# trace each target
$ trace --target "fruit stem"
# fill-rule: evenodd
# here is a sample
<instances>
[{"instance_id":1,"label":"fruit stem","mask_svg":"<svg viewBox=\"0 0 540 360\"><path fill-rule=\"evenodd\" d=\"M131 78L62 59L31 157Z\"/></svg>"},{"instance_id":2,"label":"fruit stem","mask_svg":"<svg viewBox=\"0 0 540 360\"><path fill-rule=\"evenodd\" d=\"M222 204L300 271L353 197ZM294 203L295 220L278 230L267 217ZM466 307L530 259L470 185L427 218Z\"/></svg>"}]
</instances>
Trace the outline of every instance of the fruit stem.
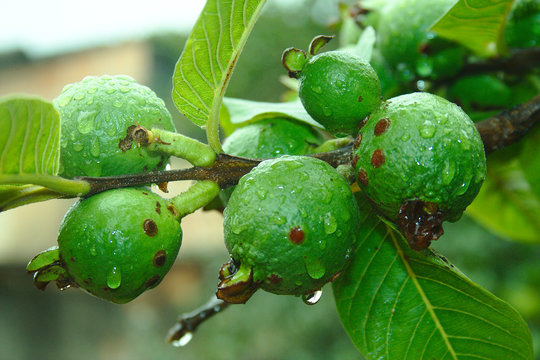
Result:
<instances>
[{"instance_id":1,"label":"fruit stem","mask_svg":"<svg viewBox=\"0 0 540 360\"><path fill-rule=\"evenodd\" d=\"M216 159L216 154L209 145L203 143L179 133L164 130L157 128L153 128L148 133L149 142L148 149L151 151L161 152L185 159L195 166L201 166L203 167L212 165Z\"/></svg>"},{"instance_id":2,"label":"fruit stem","mask_svg":"<svg viewBox=\"0 0 540 360\"><path fill-rule=\"evenodd\" d=\"M350 137L344 137L346 138L342 138L330 139L324 142L320 145L315 148L314 147L313 153L321 153L326 152L333 151L345 146L350 143L353 139Z\"/></svg>"},{"instance_id":3,"label":"fruit stem","mask_svg":"<svg viewBox=\"0 0 540 360\"><path fill-rule=\"evenodd\" d=\"M185 216L208 204L218 195L220 188L216 182L208 180L204 180L195 183L184 192L171 199L172 204L174 205L178 212L177 218L180 219Z\"/></svg>"}]
</instances>

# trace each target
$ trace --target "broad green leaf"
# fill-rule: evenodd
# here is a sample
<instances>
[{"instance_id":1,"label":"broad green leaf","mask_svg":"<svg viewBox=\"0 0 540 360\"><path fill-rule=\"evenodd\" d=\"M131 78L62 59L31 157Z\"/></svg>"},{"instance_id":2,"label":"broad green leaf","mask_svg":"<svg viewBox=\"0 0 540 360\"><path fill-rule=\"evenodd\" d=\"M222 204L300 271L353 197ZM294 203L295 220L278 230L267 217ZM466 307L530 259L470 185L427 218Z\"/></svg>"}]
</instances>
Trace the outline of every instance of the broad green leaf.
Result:
<instances>
[{"instance_id":1,"label":"broad green leaf","mask_svg":"<svg viewBox=\"0 0 540 360\"><path fill-rule=\"evenodd\" d=\"M234 67L240 54L266 0L208 0L191 32L184 49L176 65L173 77L173 99L178 109L190 120L198 126L206 127L209 143L216 152L221 150L218 134L218 117L222 98L224 94Z\"/></svg>"},{"instance_id":2,"label":"broad green leaf","mask_svg":"<svg viewBox=\"0 0 540 360\"><path fill-rule=\"evenodd\" d=\"M14 95L0 98L0 184L5 184L0 187L0 211L35 202L71 195L82 195L88 191L88 185L85 181L69 180L56 176L59 165L60 118L57 111L51 103L38 97L26 95Z\"/></svg>"},{"instance_id":3,"label":"broad green leaf","mask_svg":"<svg viewBox=\"0 0 540 360\"><path fill-rule=\"evenodd\" d=\"M59 162L60 121L59 114L51 103L41 98L30 96L12 96L0 99L0 179L9 175L57 175Z\"/></svg>"},{"instance_id":4,"label":"broad green leaf","mask_svg":"<svg viewBox=\"0 0 540 360\"><path fill-rule=\"evenodd\" d=\"M252 122L268 118L280 117L293 118L313 126L324 129L324 127L310 117L299 100L288 102L275 103L269 102L262 102L232 98L224 98L223 103L228 111L230 124L238 125L248 122Z\"/></svg>"},{"instance_id":5,"label":"broad green leaf","mask_svg":"<svg viewBox=\"0 0 540 360\"><path fill-rule=\"evenodd\" d=\"M504 37L504 28L507 16L513 4L513 0L460 0L430 28L435 32L442 37L455 41L470 49L481 56L488 57L506 53Z\"/></svg>"},{"instance_id":6,"label":"broad green leaf","mask_svg":"<svg viewBox=\"0 0 540 360\"><path fill-rule=\"evenodd\" d=\"M540 201L540 158L538 150L538 144L540 144L540 126L536 125L535 129L531 130L524 140L519 158L520 164L523 170L524 174L530 185L533 192Z\"/></svg>"},{"instance_id":7,"label":"broad green leaf","mask_svg":"<svg viewBox=\"0 0 540 360\"><path fill-rule=\"evenodd\" d=\"M534 169L539 170L540 166L537 148L538 144L535 137L531 137L521 146L517 146L489 155L487 166L488 171L487 177L476 199L467 209L467 213L486 228L502 236L518 241L540 243L540 197L538 191L538 173L534 173ZM524 157L521 162L520 153Z\"/></svg>"},{"instance_id":8,"label":"broad green leaf","mask_svg":"<svg viewBox=\"0 0 540 360\"><path fill-rule=\"evenodd\" d=\"M362 234L351 263L333 285L337 308L345 329L355 344L367 359L405 360L442 359L479 359L502 360L533 359L532 341L529 329L518 313L511 306L470 281L443 257L431 251L417 252L410 249L400 234L392 229L370 213L363 222Z\"/></svg>"}]
</instances>

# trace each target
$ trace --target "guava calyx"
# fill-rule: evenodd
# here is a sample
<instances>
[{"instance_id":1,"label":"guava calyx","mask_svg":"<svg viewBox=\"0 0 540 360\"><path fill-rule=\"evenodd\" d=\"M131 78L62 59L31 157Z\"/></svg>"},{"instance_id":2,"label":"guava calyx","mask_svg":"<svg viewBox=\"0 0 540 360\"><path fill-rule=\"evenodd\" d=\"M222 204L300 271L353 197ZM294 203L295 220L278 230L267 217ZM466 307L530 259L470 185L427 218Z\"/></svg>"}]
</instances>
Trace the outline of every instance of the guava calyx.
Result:
<instances>
[{"instance_id":1,"label":"guava calyx","mask_svg":"<svg viewBox=\"0 0 540 360\"><path fill-rule=\"evenodd\" d=\"M259 288L260 285L253 280L253 269L246 266L237 267L236 261L232 260L223 265L220 270L219 275L220 282L216 294L217 298L232 304L245 304Z\"/></svg>"}]
</instances>

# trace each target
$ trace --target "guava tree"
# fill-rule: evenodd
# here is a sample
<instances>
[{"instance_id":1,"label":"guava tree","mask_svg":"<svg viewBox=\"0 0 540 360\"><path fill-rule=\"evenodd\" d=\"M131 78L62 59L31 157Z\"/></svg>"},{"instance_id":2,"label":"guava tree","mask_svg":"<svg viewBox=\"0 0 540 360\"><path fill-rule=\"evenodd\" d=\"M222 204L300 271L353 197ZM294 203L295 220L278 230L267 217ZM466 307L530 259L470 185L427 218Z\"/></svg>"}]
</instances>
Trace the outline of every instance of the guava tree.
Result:
<instances>
[{"instance_id":1,"label":"guava tree","mask_svg":"<svg viewBox=\"0 0 540 360\"><path fill-rule=\"evenodd\" d=\"M534 359L531 333L518 311L475 283L429 246L433 240L444 241L444 222L458 222L465 208L479 223L518 242L540 242L540 167L537 147L540 112L539 75L540 1L437 0L362 1L343 8L338 36L314 34L306 49L288 48L280 55L293 101L274 103L224 97L233 69L266 1L260 0L208 0L188 39L172 75L174 104L190 121L206 130L207 143L189 138L176 129L164 104L152 91L126 75L91 77L67 86L52 103L32 95L12 95L0 99L0 203L1 211L49 199L76 197L81 198L67 213L59 229L58 245L37 254L26 267L38 289L54 281L60 288L78 287L95 296L116 303L125 303L159 284L172 265L182 244L181 219L199 208L223 210L225 242L232 258L220 268L216 293L208 304L180 318L167 337L174 345L186 345L199 325L231 304L246 303L257 290L300 297L308 304L317 304L323 286L330 282L342 324L359 351L369 359ZM166 201L149 186L155 183L163 192L170 181L195 181L186 191ZM186 159L194 166L181 170L164 170L170 156ZM328 41L339 42L338 50L324 51ZM511 152L499 157L500 150L512 145Z\"/></svg>"}]
</instances>

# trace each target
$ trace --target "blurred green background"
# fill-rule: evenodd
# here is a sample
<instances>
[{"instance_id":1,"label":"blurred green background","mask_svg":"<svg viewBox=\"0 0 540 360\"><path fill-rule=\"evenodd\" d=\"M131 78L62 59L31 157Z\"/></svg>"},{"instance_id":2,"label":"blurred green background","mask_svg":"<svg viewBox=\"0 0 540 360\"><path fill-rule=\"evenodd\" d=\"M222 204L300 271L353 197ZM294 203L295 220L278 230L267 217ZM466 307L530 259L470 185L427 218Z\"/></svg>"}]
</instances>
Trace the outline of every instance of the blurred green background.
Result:
<instances>
[{"instance_id":1,"label":"blurred green background","mask_svg":"<svg viewBox=\"0 0 540 360\"><path fill-rule=\"evenodd\" d=\"M222 241L220 213L204 214L197 212L184 220L184 244L176 264L160 286L126 305L110 304L73 289L60 292L52 284L42 293L34 288L30 276L25 273L26 262L36 253L55 244L56 231L63 214L73 200L57 200L44 204L36 204L0 214L0 359L53 359L131 359L262 359L362 359L342 328L337 315L330 286L324 287L322 300L314 306L307 306L298 298L258 293L246 304L233 306L201 326L188 346L175 348L165 342L166 333L180 314L191 311L207 301L216 290L218 268L229 259ZM109 72L117 71L119 64L125 64L127 72L155 90L167 103L181 132L204 140L204 132L190 123L177 112L171 101L171 74L188 34L167 32L159 33L127 43L34 59L19 51L0 54L0 95L26 89L52 99L61 89L61 81L72 82L98 71ZM445 225L446 234L433 245L475 282L515 306L529 324L534 338L536 353L540 353L540 247L512 242L488 231L465 215L458 223ZM336 33L339 14L336 1L315 1L269 2L247 44L231 80L227 96L267 101L279 101L286 89L278 79L286 73L281 66L281 52L290 45L305 49L314 35ZM146 60L134 63L133 53ZM170 196L182 188L172 188ZM172 166L186 166L179 161Z\"/></svg>"}]
</instances>

